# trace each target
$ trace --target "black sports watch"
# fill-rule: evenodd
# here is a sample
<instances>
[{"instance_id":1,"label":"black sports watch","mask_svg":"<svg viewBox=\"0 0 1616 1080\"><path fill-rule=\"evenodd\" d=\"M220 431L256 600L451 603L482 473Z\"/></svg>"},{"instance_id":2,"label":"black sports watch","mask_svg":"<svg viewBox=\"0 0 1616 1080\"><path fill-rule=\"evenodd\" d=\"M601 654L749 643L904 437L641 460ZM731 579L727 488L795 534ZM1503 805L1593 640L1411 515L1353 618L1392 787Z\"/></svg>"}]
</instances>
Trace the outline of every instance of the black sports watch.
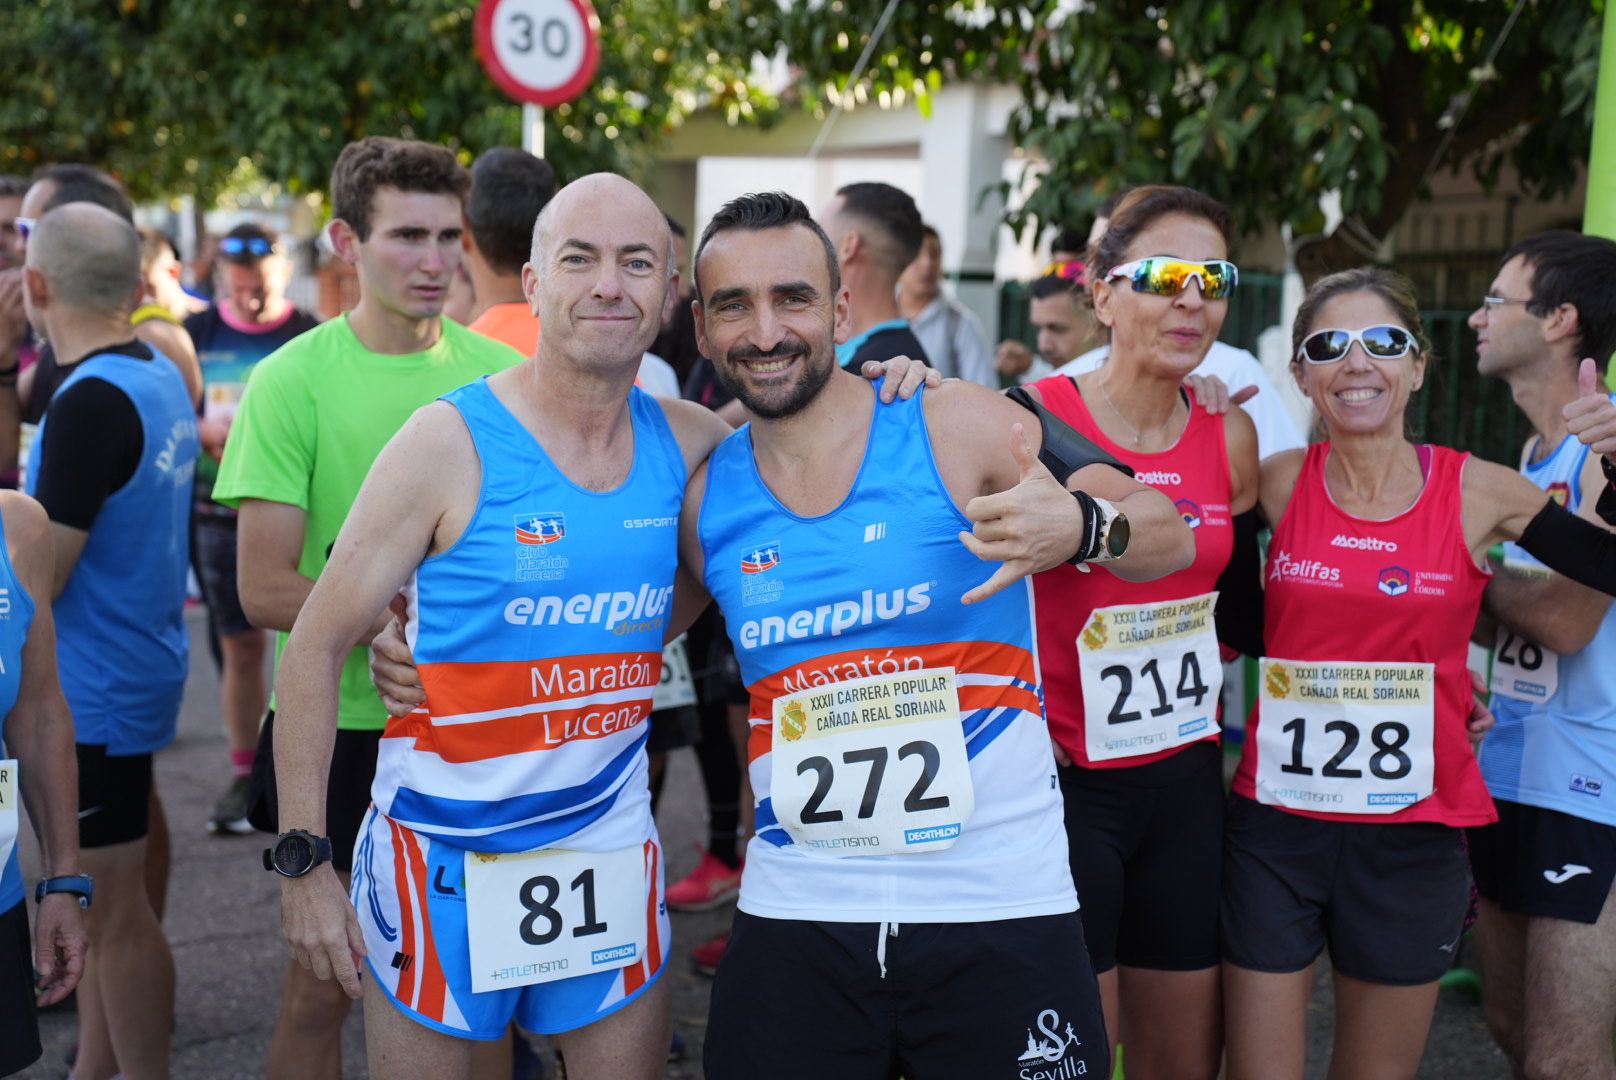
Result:
<instances>
[{"instance_id":1,"label":"black sports watch","mask_svg":"<svg viewBox=\"0 0 1616 1080\"><path fill-rule=\"evenodd\" d=\"M263 850L263 865L266 870L275 872L284 877L293 878L304 876L322 863L332 861L332 843L328 837L318 837L304 830L291 830L279 835L274 845Z\"/></svg>"},{"instance_id":2,"label":"black sports watch","mask_svg":"<svg viewBox=\"0 0 1616 1080\"><path fill-rule=\"evenodd\" d=\"M92 876L86 874L78 874L46 878L41 880L36 888L35 895L36 903L42 902L45 897L53 893L66 893L78 895L81 909L87 909L92 902L94 889Z\"/></svg>"}]
</instances>

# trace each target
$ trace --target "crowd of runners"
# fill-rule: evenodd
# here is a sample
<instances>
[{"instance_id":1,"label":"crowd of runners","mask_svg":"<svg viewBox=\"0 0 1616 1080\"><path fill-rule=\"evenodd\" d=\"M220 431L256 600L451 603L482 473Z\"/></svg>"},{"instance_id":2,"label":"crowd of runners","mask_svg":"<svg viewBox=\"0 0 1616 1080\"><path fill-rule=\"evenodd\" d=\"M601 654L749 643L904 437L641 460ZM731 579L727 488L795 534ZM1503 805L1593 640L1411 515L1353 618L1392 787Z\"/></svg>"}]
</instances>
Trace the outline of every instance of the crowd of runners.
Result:
<instances>
[{"instance_id":1,"label":"crowd of runners","mask_svg":"<svg viewBox=\"0 0 1616 1080\"><path fill-rule=\"evenodd\" d=\"M361 1000L371 1077L534 1076L526 1032L552 1036L571 1080L658 1077L677 1043L665 970L672 961L714 973L702 1068L713 1080L1049 1080L1110 1076L1123 1047L1130 1080L1301 1078L1313 968L1327 950L1335 983L1332 1078L1412 1078L1423 1054L1439 986L1468 930L1484 970L1486 1022L1519 1078L1616 1077L1616 788L1616 402L1600 388L1616 338L1616 242L1562 230L1509 249L1473 316L1482 377L1505 379L1533 429L1516 470L1406 437L1409 400L1437 367L1410 284L1390 269L1363 266L1314 281L1291 325L1292 377L1316 419L1304 434L1253 357L1216 341L1239 278L1230 212L1197 190L1155 185L1120 193L1086 235L1065 231L1029 302L1038 343L987 345L976 317L940 288L940 239L898 187L855 182L816 211L779 192L735 198L691 237L628 179L601 173L561 183L543 160L500 148L465 168L442 146L371 136L345 147L330 178L330 250L356 273L357 303L322 323L289 302L286 241L264 225L241 224L219 240L211 301L184 292L169 239L141 230L116 179L76 164L0 181L0 466L17 459L19 491L0 491L0 1076L40 1057L36 1011L77 993L77 1080L167 1077L176 981L162 923L170 841L151 761L173 738L187 670L186 591L205 602L229 750L209 831L267 834L290 953L265 1073L278 1079L340 1077L342 1023ZM668 752L689 746L700 763L710 833L695 871L670 884L655 822ZM705 943L673 938L668 913L735 902L732 930ZM1257 659L1250 717L1223 715L1225 662ZM24 883L16 848L24 820L37 835L44 878ZM1487 676L1470 671L1472 640L1492 650ZM1244 733L1227 780L1223 727Z\"/></svg>"}]
</instances>

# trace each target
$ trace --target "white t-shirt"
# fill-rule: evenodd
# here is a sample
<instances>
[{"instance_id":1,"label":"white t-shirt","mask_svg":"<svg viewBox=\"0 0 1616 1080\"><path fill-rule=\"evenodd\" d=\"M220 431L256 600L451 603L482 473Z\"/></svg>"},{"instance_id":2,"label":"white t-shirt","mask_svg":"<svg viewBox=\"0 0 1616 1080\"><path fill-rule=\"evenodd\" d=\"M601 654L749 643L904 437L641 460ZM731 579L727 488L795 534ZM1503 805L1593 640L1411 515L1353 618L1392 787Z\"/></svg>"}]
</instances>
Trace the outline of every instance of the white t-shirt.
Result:
<instances>
[{"instance_id":1,"label":"white t-shirt","mask_svg":"<svg viewBox=\"0 0 1616 1080\"><path fill-rule=\"evenodd\" d=\"M1306 439L1280 398L1279 392L1256 357L1248 351L1215 341L1206 357L1194 370L1195 374L1216 376L1225 383L1231 393L1248 386L1256 386L1260 392L1241 406L1255 423L1260 459L1287 450L1305 447ZM1103 364L1109 353L1109 344L1083 354L1057 369L1055 374L1077 376L1095 370Z\"/></svg>"},{"instance_id":2,"label":"white t-shirt","mask_svg":"<svg viewBox=\"0 0 1616 1080\"><path fill-rule=\"evenodd\" d=\"M980 322L974 312L940 292L929 305L909 321L910 328L925 350L929 365L936 369L945 377L956 377L991 387L998 386L992 355L986 342Z\"/></svg>"},{"instance_id":3,"label":"white t-shirt","mask_svg":"<svg viewBox=\"0 0 1616 1080\"><path fill-rule=\"evenodd\" d=\"M641 389L655 397L679 398L681 394L676 373L672 366L656 354L647 352L643 356L636 380Z\"/></svg>"}]
</instances>

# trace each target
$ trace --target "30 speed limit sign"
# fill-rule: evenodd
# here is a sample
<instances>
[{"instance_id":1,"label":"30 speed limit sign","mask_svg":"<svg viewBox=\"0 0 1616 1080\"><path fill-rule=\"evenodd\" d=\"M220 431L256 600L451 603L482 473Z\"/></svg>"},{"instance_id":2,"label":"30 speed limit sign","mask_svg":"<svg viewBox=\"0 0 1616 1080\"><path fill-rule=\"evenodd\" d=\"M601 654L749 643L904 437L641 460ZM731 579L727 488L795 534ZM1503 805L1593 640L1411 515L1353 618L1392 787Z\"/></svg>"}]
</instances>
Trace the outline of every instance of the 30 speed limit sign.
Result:
<instances>
[{"instance_id":1,"label":"30 speed limit sign","mask_svg":"<svg viewBox=\"0 0 1616 1080\"><path fill-rule=\"evenodd\" d=\"M476 41L482 64L496 84L515 100L551 107L573 100L589 85L599 62L598 19L589 0L482 0L475 21Z\"/></svg>"}]
</instances>

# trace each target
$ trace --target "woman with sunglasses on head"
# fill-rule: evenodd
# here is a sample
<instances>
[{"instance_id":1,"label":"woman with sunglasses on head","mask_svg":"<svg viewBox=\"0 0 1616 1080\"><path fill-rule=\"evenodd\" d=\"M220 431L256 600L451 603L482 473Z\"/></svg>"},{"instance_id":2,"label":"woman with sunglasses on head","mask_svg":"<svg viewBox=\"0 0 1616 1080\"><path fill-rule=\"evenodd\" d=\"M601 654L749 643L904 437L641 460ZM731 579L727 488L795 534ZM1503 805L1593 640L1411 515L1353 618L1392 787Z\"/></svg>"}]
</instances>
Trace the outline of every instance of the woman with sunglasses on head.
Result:
<instances>
[{"instance_id":1,"label":"woman with sunglasses on head","mask_svg":"<svg viewBox=\"0 0 1616 1080\"><path fill-rule=\"evenodd\" d=\"M1238 273L1227 257L1234 223L1221 203L1188 188L1157 186L1135 189L1119 204L1089 257L1095 317L1110 332L1110 355L1102 367L1081 377L1051 376L1026 387L1048 410L1170 496L1196 534L1196 558L1190 567L1154 582L1136 583L1063 565L1034 577L1045 702L1065 800L1069 853L1090 953L1099 976L1107 1029L1125 1048L1129 1080L1213 1078L1221 1058L1218 906L1224 797L1217 717L1221 685L1219 631L1255 655L1261 651L1260 626L1231 627L1224 618L1232 609L1259 612L1254 510L1259 484L1256 431L1244 411L1211 416L1183 384L1217 338ZM1220 579L1230 567L1245 604L1219 602Z\"/></svg>"},{"instance_id":2,"label":"woman with sunglasses on head","mask_svg":"<svg viewBox=\"0 0 1616 1080\"><path fill-rule=\"evenodd\" d=\"M1466 652L1487 577L1485 552L1498 540L1514 540L1557 570L1603 591L1616 591L1616 537L1566 512L1515 471L1445 447L1412 444L1405 435L1405 407L1426 376L1429 357L1411 287L1391 271L1364 267L1316 282L1298 312L1293 331L1293 375L1319 413L1328 441L1268 458L1262 469L1260 508L1274 527L1265 575L1266 655L1226 821L1222 909L1229 1080L1302 1077L1313 963L1328 946L1334 970L1336 1019L1331 1078L1413 1077L1423 1052L1441 977L1451 962L1468 901L1468 870L1459 828L1497 819L1466 735L1472 702Z\"/></svg>"}]
</instances>

